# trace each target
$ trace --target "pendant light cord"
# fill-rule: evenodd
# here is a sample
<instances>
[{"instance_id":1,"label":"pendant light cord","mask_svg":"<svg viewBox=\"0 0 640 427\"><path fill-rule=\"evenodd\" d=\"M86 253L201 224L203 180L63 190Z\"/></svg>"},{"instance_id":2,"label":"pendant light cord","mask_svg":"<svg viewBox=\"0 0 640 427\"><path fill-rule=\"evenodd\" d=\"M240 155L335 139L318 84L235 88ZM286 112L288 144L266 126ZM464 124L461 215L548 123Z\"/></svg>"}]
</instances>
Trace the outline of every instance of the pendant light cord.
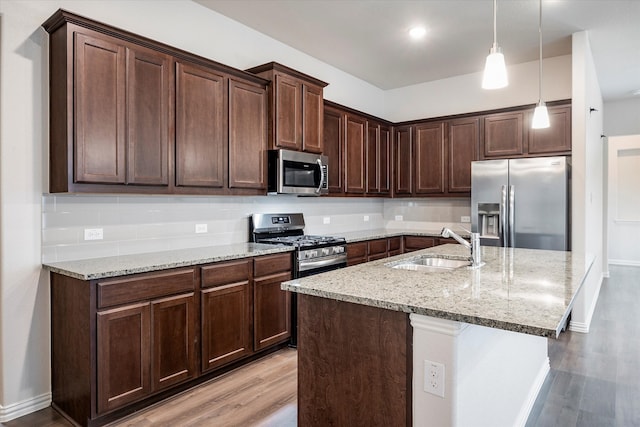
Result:
<instances>
[{"instance_id":1,"label":"pendant light cord","mask_svg":"<svg viewBox=\"0 0 640 427\"><path fill-rule=\"evenodd\" d=\"M542 42L542 0L539 0L539 104L542 100L542 80L543 66L542 61L543 63Z\"/></svg>"},{"instance_id":2,"label":"pendant light cord","mask_svg":"<svg viewBox=\"0 0 640 427\"><path fill-rule=\"evenodd\" d=\"M497 0L494 0L493 5L493 36L494 34L493 47L497 47Z\"/></svg>"}]
</instances>

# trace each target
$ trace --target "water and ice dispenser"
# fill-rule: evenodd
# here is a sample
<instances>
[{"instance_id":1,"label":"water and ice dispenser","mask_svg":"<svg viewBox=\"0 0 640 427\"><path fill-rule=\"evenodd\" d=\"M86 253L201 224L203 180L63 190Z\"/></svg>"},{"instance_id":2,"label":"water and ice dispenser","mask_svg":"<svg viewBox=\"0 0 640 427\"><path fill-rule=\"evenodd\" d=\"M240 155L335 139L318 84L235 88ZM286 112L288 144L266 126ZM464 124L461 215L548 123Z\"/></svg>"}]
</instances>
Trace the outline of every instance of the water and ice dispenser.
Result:
<instances>
[{"instance_id":1,"label":"water and ice dispenser","mask_svg":"<svg viewBox=\"0 0 640 427\"><path fill-rule=\"evenodd\" d=\"M481 238L492 238L496 239L500 238L500 207L499 203L478 203L478 219L477 217L478 230Z\"/></svg>"}]
</instances>

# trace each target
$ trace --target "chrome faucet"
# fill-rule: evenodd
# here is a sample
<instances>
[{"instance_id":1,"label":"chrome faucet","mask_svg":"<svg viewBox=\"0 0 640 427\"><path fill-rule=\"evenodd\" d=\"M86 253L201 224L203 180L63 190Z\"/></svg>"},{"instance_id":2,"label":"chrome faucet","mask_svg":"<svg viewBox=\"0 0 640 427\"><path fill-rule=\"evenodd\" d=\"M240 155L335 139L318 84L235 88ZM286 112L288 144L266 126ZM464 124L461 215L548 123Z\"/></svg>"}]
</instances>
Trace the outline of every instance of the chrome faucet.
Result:
<instances>
[{"instance_id":1,"label":"chrome faucet","mask_svg":"<svg viewBox=\"0 0 640 427\"><path fill-rule=\"evenodd\" d=\"M444 227L441 232L441 236L445 238L449 238L450 237L456 240L457 242L470 249L472 263L471 268L479 268L482 264L481 260L480 243L480 233L470 233L470 243L463 238L451 230L451 229Z\"/></svg>"}]
</instances>

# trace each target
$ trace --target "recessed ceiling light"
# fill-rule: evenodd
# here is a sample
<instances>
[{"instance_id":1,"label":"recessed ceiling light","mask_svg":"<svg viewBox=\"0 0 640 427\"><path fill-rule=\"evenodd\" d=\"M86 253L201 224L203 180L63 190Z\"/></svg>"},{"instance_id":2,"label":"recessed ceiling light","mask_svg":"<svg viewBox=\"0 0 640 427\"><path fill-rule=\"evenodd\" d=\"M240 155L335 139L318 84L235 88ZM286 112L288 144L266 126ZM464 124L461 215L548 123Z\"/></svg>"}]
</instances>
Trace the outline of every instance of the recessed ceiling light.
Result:
<instances>
[{"instance_id":1,"label":"recessed ceiling light","mask_svg":"<svg viewBox=\"0 0 640 427\"><path fill-rule=\"evenodd\" d=\"M409 30L409 34L412 39L416 40L420 39L424 37L426 33L426 29L424 27L420 26L415 26L417 27L414 27Z\"/></svg>"}]
</instances>

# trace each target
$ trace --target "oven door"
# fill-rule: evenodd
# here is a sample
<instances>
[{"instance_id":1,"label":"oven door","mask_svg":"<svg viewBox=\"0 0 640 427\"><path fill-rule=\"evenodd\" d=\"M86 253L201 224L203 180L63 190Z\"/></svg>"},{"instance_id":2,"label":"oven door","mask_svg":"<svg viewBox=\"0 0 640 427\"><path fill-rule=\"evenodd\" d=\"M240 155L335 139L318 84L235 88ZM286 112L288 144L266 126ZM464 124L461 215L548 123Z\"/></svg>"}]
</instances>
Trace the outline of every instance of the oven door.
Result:
<instances>
[{"instance_id":1,"label":"oven door","mask_svg":"<svg viewBox=\"0 0 640 427\"><path fill-rule=\"evenodd\" d=\"M269 176L268 190L269 194L286 194L309 195L315 196L328 193L328 172L327 157L314 154L297 152L288 150L271 150L269 154L268 170Z\"/></svg>"}]
</instances>

